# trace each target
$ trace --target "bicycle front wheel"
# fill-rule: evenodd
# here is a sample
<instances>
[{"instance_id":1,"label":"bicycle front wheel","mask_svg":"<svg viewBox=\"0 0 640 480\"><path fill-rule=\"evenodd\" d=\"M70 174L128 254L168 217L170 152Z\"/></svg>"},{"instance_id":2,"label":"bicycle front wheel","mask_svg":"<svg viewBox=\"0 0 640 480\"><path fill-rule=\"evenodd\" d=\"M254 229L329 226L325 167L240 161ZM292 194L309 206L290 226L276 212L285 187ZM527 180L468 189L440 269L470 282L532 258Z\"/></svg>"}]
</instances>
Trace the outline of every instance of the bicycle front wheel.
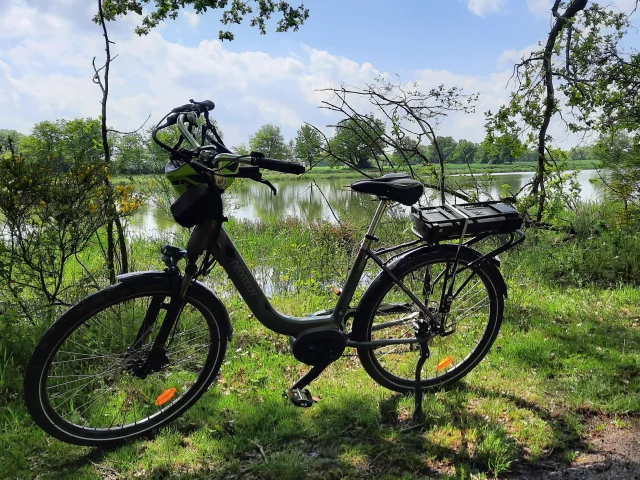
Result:
<instances>
[{"instance_id":1,"label":"bicycle front wheel","mask_svg":"<svg viewBox=\"0 0 640 480\"><path fill-rule=\"evenodd\" d=\"M148 357L157 334L163 322L171 294L166 282L143 278L108 287L78 303L59 318L45 334L36 348L28 365L25 378L25 399L29 412L38 425L51 435L65 442L81 445L99 446L123 441L164 425L188 409L206 390L218 371L225 353L228 334L225 313L195 288L190 290L162 354L148 372L141 369Z\"/></svg>"},{"instance_id":2,"label":"bicycle front wheel","mask_svg":"<svg viewBox=\"0 0 640 480\"><path fill-rule=\"evenodd\" d=\"M436 250L402 259L391 271L435 315L442 315L447 334L437 334L428 341L430 356L422 370L421 383L423 388L433 388L457 381L470 372L488 352L498 333L503 314L504 294L500 274L496 267L486 262L480 267L470 263L478 258L471 250L463 249L460 253L458 268L452 291L453 295L449 312L442 314L440 308L447 272L452 273L455 251L446 257ZM356 314L353 324L352 338L357 341L394 340L398 339L411 340L417 338L413 322L425 316L407 294L387 275L382 275L365 294L361 302L361 310ZM365 370L378 384L395 391L407 394L415 389L415 369L421 352L417 342L359 348L358 355Z\"/></svg>"}]
</instances>

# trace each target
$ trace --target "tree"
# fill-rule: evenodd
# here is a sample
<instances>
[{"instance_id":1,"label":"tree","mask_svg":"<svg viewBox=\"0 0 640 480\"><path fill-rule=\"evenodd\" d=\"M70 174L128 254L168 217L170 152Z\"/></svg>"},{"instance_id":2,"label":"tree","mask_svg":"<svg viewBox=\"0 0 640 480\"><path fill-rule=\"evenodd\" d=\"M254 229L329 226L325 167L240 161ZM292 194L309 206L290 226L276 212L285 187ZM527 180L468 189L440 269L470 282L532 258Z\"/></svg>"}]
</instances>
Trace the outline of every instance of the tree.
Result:
<instances>
[{"instance_id":1,"label":"tree","mask_svg":"<svg viewBox=\"0 0 640 480\"><path fill-rule=\"evenodd\" d=\"M335 127L335 134L331 141L331 149L334 154L335 159L344 159L348 163L354 165L359 169L364 169L372 167L372 161L378 162L379 152L385 147L380 137L384 134L385 128L384 123L371 115L360 118L351 118L340 121Z\"/></svg>"},{"instance_id":2,"label":"tree","mask_svg":"<svg viewBox=\"0 0 640 480\"><path fill-rule=\"evenodd\" d=\"M456 145L451 158L452 163L460 163L464 164L473 163L476 152L478 148L478 145L468 140L462 139Z\"/></svg>"},{"instance_id":3,"label":"tree","mask_svg":"<svg viewBox=\"0 0 640 480\"><path fill-rule=\"evenodd\" d=\"M157 173L158 171L156 167L155 160L151 155L146 141L143 136L137 133L131 133L122 135L116 137L114 142L114 164L116 172L126 174ZM164 156L166 162L166 151Z\"/></svg>"},{"instance_id":4,"label":"tree","mask_svg":"<svg viewBox=\"0 0 640 480\"><path fill-rule=\"evenodd\" d=\"M552 139L549 129L552 118L563 112L561 119L570 130L577 131L608 126L607 116L621 118L638 111L633 106L639 84L636 54L622 50L621 42L630 25L628 15L608 10L594 3L587 8L587 0L555 0L551 8L552 26L545 42L514 66L516 87L508 104L500 108L495 114L488 112L488 139L507 135L517 137L524 133L526 147L535 147L538 157L537 171L530 185L530 199L525 202L525 208L535 207L535 221L541 221L547 203L546 180L557 161L549 144Z\"/></svg>"},{"instance_id":5,"label":"tree","mask_svg":"<svg viewBox=\"0 0 640 480\"><path fill-rule=\"evenodd\" d=\"M296 157L304 162L311 170L319 161L319 157L321 154L321 144L322 138L318 131L309 125L305 124L300 127L297 132L294 149Z\"/></svg>"},{"instance_id":6,"label":"tree","mask_svg":"<svg viewBox=\"0 0 640 480\"><path fill-rule=\"evenodd\" d=\"M266 157L280 159L284 159L288 158L288 147L281 132L280 126L269 124L265 124L249 139L249 146L252 151L257 151L263 153Z\"/></svg>"},{"instance_id":7,"label":"tree","mask_svg":"<svg viewBox=\"0 0 640 480\"><path fill-rule=\"evenodd\" d=\"M16 151L19 151L19 146L21 139L25 136L15 130L0 129L0 157L6 154L10 154L11 147Z\"/></svg>"},{"instance_id":8,"label":"tree","mask_svg":"<svg viewBox=\"0 0 640 480\"><path fill-rule=\"evenodd\" d=\"M603 167L609 170L608 175L601 177L613 197L623 202L626 211L631 203L640 203L640 141L638 135L629 136L626 132L613 130L607 135L602 135L593 149L596 156L601 162Z\"/></svg>"},{"instance_id":9,"label":"tree","mask_svg":"<svg viewBox=\"0 0 640 480\"><path fill-rule=\"evenodd\" d=\"M40 122L33 127L31 135L23 137L20 146L20 152L28 158L36 158L43 162L47 161L49 168L56 172L69 172L73 164L81 159L96 165L102 163L104 159L100 143L101 138L100 121L95 119L83 119L48 121Z\"/></svg>"},{"instance_id":10,"label":"tree","mask_svg":"<svg viewBox=\"0 0 640 480\"><path fill-rule=\"evenodd\" d=\"M438 136L437 140L441 153L441 157L436 150L436 143L433 143L428 146L427 155L432 163L437 164L442 160L444 162L453 162L454 157L454 153L457 143L454 138L449 136L447 137Z\"/></svg>"},{"instance_id":11,"label":"tree","mask_svg":"<svg viewBox=\"0 0 640 480\"><path fill-rule=\"evenodd\" d=\"M295 147L295 143L294 139L290 139L286 146L287 148L287 153L285 157L283 158L285 159L292 162L297 160L296 159Z\"/></svg>"},{"instance_id":12,"label":"tree","mask_svg":"<svg viewBox=\"0 0 640 480\"><path fill-rule=\"evenodd\" d=\"M417 145L417 141L413 138L407 135L400 135L396 140L397 146L393 150L394 155L398 160L399 165L405 163L401 160L406 156L407 160L410 164L414 164L420 160L414 153Z\"/></svg>"},{"instance_id":13,"label":"tree","mask_svg":"<svg viewBox=\"0 0 640 480\"><path fill-rule=\"evenodd\" d=\"M211 10L222 9L220 22L228 28L219 31L219 40L234 40L234 34L229 30L233 24L241 24L244 20L245 16L250 15L249 24L253 27L257 27L262 35L266 33L266 23L275 14L278 18L276 32L297 31L309 15L309 11L302 5L293 8L287 1L263 0L256 0L232 1L230 6L228 0L104 0L104 17L109 21L132 12L143 15L142 24L135 28L138 35L146 35L163 20L177 18L181 9L189 6L193 8L196 14L201 14Z\"/></svg>"},{"instance_id":14,"label":"tree","mask_svg":"<svg viewBox=\"0 0 640 480\"><path fill-rule=\"evenodd\" d=\"M238 145L231 148L231 150L237 154L242 155L249 155L250 151L247 145L243 143Z\"/></svg>"},{"instance_id":15,"label":"tree","mask_svg":"<svg viewBox=\"0 0 640 480\"><path fill-rule=\"evenodd\" d=\"M91 280L91 273L77 256L86 246L93 236L107 221L109 209L104 200L104 183L108 174L102 155L102 150L95 140L100 137L100 124L98 120L78 119L69 121L43 122L34 127L33 135L24 137L21 142L21 151L0 158L0 210L3 240L0 252L0 277L6 290L27 317L31 317L34 303L39 307L67 303L76 286L65 283L65 271L69 261L73 256Z\"/></svg>"}]
</instances>

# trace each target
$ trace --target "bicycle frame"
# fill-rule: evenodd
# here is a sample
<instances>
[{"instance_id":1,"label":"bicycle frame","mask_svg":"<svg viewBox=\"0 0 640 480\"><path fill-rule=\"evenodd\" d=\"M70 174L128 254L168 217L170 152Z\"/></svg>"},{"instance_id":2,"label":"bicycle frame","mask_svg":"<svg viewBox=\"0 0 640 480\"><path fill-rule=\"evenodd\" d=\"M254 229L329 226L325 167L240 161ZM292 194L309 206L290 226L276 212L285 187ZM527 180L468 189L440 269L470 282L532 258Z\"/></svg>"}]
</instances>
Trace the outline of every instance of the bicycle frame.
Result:
<instances>
[{"instance_id":1,"label":"bicycle frame","mask_svg":"<svg viewBox=\"0 0 640 480\"><path fill-rule=\"evenodd\" d=\"M195 227L191 238L209 234L209 232L199 233L198 229L205 229L212 232L219 231L218 237L208 249L213 257L223 268L254 315L264 326L277 333L295 336L308 329L320 327L329 327L340 328L351 310L350 303L361 279L369 257L397 283L400 287L433 321L437 321L435 317L413 293L389 270L381 259L370 249L372 242L376 240L375 231L390 201L381 200L348 274L342 291L333 310L329 313L302 317L294 317L283 314L274 309L240 254L224 230L213 225Z\"/></svg>"}]
</instances>

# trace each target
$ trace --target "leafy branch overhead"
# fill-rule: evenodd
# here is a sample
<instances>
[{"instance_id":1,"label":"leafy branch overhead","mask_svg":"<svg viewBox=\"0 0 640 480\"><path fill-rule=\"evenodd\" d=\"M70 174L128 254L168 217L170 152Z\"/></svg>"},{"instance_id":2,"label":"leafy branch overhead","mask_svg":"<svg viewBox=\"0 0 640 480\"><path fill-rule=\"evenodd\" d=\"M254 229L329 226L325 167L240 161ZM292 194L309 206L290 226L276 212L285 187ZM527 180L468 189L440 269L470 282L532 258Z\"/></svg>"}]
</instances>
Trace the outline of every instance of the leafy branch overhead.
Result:
<instances>
[{"instance_id":1,"label":"leafy branch overhead","mask_svg":"<svg viewBox=\"0 0 640 480\"><path fill-rule=\"evenodd\" d=\"M548 201L545 183L550 172L556 166L557 156L552 148L553 138L550 132L551 122L556 118L570 132L590 135L594 130L602 132L621 119L631 120L636 130L639 124L637 92L639 67L637 51L625 51L621 42L631 26L628 14L617 12L585 0L555 1L551 9L552 26L545 41L540 43L537 49L523 57L514 67L515 89L508 104L502 107L495 113L487 112L487 139L490 144L498 139L521 137L526 145L535 147L538 153L538 167L532 183L529 201L525 208L533 207L536 221L540 222Z\"/></svg>"},{"instance_id":2,"label":"leafy branch overhead","mask_svg":"<svg viewBox=\"0 0 640 480\"><path fill-rule=\"evenodd\" d=\"M140 35L146 35L155 27L164 20L177 18L181 9L188 7L192 7L196 14L203 14L210 10L222 10L220 22L228 28L219 31L219 39L232 41L235 35L229 29L234 25L240 25L248 16L250 26L258 28L261 34L266 34L268 22L274 15L277 19L276 32L297 31L309 15L309 10L302 4L296 7L292 6L287 1L261 0L195 0L105 0L103 6L106 20L113 20L117 17L132 13L143 16L141 25L136 28L135 32ZM99 21L99 17L95 17L95 21Z\"/></svg>"},{"instance_id":3,"label":"leafy branch overhead","mask_svg":"<svg viewBox=\"0 0 640 480\"><path fill-rule=\"evenodd\" d=\"M443 203L445 192L467 199L466 195L446 187L444 180L444 155L436 133L437 126L451 113L473 113L478 98L478 94L466 94L458 87L446 88L443 84L426 92L421 91L418 84L404 85L398 80L394 81L379 76L374 83L361 87L344 86L319 90L329 95L328 100L322 101L321 108L336 112L344 118L329 127L335 127L336 134L332 140L327 139L321 131L316 129L324 139L321 149L326 156L366 174L362 169L369 167L363 160L370 157L381 174L386 167L395 168L406 167L414 177L419 177L413 166L418 162L428 166L439 165L439 169L432 169L433 182L424 181L425 185L440 190ZM436 156L430 160L427 154L429 147L433 147Z\"/></svg>"}]
</instances>

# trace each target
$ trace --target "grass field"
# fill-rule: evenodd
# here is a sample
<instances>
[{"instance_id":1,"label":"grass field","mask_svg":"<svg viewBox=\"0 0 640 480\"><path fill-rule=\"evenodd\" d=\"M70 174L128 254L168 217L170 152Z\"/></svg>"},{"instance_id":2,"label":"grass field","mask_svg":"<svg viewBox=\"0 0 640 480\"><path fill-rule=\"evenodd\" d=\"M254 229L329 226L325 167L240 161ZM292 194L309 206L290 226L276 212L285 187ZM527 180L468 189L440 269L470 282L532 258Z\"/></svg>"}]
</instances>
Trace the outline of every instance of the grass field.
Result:
<instances>
[{"instance_id":1,"label":"grass field","mask_svg":"<svg viewBox=\"0 0 640 480\"><path fill-rule=\"evenodd\" d=\"M501 257L509 291L502 330L489 355L470 375L454 387L424 395L424 419L416 425L410 420L414 400L380 388L367 376L350 350L309 387L318 401L309 409L294 408L281 394L309 368L296 362L289 352L288 340L260 326L237 296L231 292L219 269L213 272L209 284L223 295L234 326L234 337L217 380L189 412L157 434L108 450L71 446L52 439L35 426L23 407L21 378L28 355L43 328L3 322L0 339L0 478L40 479L199 478L319 479L350 478L490 478L528 469L551 458L568 465L589 450L590 434L606 428L629 429L634 416L640 414L640 297L639 240L637 235L608 233L602 223L590 222L587 210L577 235L529 231L524 246ZM330 285L345 272L349 256L362 232L359 226L302 225L292 220L267 224L232 223L227 227L247 261L258 274L267 266L275 307L290 314L303 314L329 306L334 299ZM132 259L136 269L161 268L157 251L163 240L134 242ZM394 222L386 222L380 231L381 244L394 243L410 236L409 230Z\"/></svg>"}]
</instances>

